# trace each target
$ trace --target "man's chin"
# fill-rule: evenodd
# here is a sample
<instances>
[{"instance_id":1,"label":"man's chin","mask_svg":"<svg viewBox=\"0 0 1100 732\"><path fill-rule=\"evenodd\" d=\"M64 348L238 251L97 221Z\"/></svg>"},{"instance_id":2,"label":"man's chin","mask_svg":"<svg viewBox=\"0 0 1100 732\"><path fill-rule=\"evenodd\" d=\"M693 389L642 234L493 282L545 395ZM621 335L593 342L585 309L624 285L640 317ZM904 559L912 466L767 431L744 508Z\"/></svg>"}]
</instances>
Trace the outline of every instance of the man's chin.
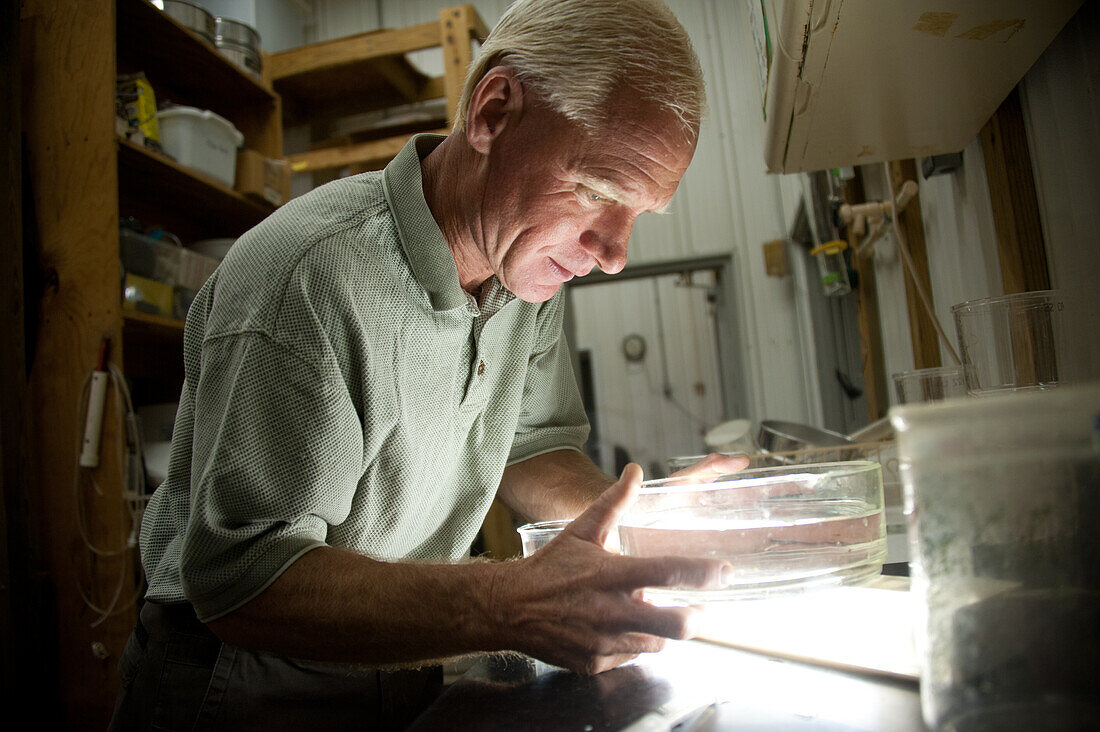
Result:
<instances>
[{"instance_id":1,"label":"man's chin","mask_svg":"<svg viewBox=\"0 0 1100 732\"><path fill-rule=\"evenodd\" d=\"M548 301L556 294L561 287L561 282L550 285L537 284L539 285L527 284L519 287L515 289L507 288L519 299L525 302L536 304Z\"/></svg>"}]
</instances>

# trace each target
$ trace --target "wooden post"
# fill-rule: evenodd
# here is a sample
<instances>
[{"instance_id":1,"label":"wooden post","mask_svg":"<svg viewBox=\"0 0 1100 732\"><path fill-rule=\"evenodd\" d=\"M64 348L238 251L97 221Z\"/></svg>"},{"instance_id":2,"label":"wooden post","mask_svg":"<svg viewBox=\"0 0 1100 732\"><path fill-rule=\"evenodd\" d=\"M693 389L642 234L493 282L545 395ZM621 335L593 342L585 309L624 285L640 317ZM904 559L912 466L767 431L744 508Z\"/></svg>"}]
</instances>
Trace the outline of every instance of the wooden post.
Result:
<instances>
[{"instance_id":1,"label":"wooden post","mask_svg":"<svg viewBox=\"0 0 1100 732\"><path fill-rule=\"evenodd\" d=\"M36 680L39 691L47 694L42 714L63 714L62 727L105 728L118 690L117 664L136 617L133 606L92 626L101 616L81 599L81 589L94 601L107 605L121 580L120 606L135 593L132 550L108 557L92 555L78 529L76 510L82 499L86 504L88 539L103 548L123 547L131 529L123 514L122 483L115 457L119 439L110 391L103 426L100 467L78 476L77 457L83 426L79 416L83 383L94 367L102 338L111 338L111 363L122 363L118 249L118 176L113 104L116 67L114 2L110 0L24 0L21 38L24 93L23 126L26 135L28 173L37 217L38 263L46 288L39 304L35 358L29 376L27 406L32 487L26 494L32 529L42 540L45 571L56 605L39 609L46 616L56 612L56 626L42 642L47 652L56 643L56 656L50 659L58 678ZM82 485L79 478L94 479L102 495Z\"/></svg>"},{"instance_id":2,"label":"wooden post","mask_svg":"<svg viewBox=\"0 0 1100 732\"><path fill-rule=\"evenodd\" d=\"M477 15L472 6L465 5L442 9L439 14L444 65L444 84L447 103L447 119L449 127L453 125L468 68L473 58L471 38L476 34Z\"/></svg>"},{"instance_id":3,"label":"wooden post","mask_svg":"<svg viewBox=\"0 0 1100 732\"><path fill-rule=\"evenodd\" d=\"M848 241L852 256L852 264L857 274L856 292L858 300L857 318L860 332L862 369L869 421L873 422L885 416L890 405L885 370L885 365L873 254L873 250L857 254L858 245L863 237L855 235L848 226ZM858 175L844 187L845 202L851 204L863 203L865 199L862 180Z\"/></svg>"},{"instance_id":4,"label":"wooden post","mask_svg":"<svg viewBox=\"0 0 1100 732\"><path fill-rule=\"evenodd\" d=\"M910 273L905 276L907 306L914 359L914 368L919 369L941 366L938 337L932 320L921 302ZM916 274L931 299L932 294L920 202L918 193L898 216L898 222L916 270ZM903 182L907 180L918 181L917 165L913 159L889 162L894 189L892 195L896 196Z\"/></svg>"},{"instance_id":5,"label":"wooden post","mask_svg":"<svg viewBox=\"0 0 1100 732\"><path fill-rule=\"evenodd\" d=\"M1034 179L1018 90L1014 89L982 129L980 133L994 219L1003 284L1005 294L1049 289L1051 285Z\"/></svg>"}]
</instances>

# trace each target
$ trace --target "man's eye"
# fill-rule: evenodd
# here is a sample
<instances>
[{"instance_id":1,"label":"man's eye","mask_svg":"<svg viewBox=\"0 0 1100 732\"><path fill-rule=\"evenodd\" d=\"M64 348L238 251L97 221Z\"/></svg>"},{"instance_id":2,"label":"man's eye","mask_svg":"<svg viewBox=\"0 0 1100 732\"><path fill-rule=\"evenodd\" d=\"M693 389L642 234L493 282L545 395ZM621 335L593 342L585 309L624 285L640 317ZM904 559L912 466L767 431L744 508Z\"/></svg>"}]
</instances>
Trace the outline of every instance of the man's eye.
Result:
<instances>
[{"instance_id":1,"label":"man's eye","mask_svg":"<svg viewBox=\"0 0 1100 732\"><path fill-rule=\"evenodd\" d=\"M588 199L593 202L599 202L605 200L605 198L594 192L588 190L587 195Z\"/></svg>"}]
</instances>

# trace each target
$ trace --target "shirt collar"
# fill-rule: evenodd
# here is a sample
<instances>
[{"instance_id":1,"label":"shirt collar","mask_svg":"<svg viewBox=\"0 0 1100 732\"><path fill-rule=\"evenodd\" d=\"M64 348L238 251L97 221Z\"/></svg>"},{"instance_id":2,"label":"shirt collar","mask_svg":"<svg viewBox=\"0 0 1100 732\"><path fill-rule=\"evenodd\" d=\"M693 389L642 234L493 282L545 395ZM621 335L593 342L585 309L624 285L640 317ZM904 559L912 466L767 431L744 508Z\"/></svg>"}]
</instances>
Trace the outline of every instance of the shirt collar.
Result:
<instances>
[{"instance_id":1,"label":"shirt collar","mask_svg":"<svg viewBox=\"0 0 1100 732\"><path fill-rule=\"evenodd\" d=\"M433 310L442 311L467 306L468 296L461 287L454 257L425 200L422 180L421 161L444 140L444 136L432 134L419 134L412 137L384 170L383 185L386 197L394 216L400 241L415 278L428 294Z\"/></svg>"}]
</instances>

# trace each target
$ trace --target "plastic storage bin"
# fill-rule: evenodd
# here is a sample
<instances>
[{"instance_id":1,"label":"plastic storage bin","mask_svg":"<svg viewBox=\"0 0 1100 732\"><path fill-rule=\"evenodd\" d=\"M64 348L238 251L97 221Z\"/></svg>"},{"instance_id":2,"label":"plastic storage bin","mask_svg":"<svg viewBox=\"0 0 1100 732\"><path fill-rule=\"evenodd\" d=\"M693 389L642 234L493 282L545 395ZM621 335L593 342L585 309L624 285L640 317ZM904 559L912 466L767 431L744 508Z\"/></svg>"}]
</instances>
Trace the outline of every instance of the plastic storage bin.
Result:
<instances>
[{"instance_id":1,"label":"plastic storage bin","mask_svg":"<svg viewBox=\"0 0 1100 732\"><path fill-rule=\"evenodd\" d=\"M227 120L212 111L183 106L166 109L158 113L161 141L164 150L181 164L207 174L231 188L234 184L236 168L237 149L243 144L243 135Z\"/></svg>"}]
</instances>

